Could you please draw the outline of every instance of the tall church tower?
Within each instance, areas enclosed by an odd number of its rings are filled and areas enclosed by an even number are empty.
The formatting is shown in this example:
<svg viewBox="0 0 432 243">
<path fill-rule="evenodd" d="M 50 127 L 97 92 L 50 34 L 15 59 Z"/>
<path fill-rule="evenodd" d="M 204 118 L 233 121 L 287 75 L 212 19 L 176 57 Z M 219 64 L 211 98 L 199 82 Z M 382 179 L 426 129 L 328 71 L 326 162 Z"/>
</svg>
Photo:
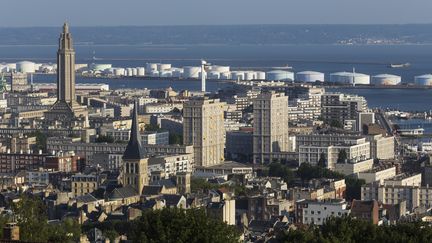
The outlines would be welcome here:
<svg viewBox="0 0 432 243">
<path fill-rule="evenodd" d="M 63 31 L 60 35 L 59 42 L 59 48 L 57 52 L 57 100 L 60 102 L 64 102 L 68 104 L 72 107 L 79 106 L 75 98 L 75 52 L 73 48 L 73 42 L 71 34 L 69 31 L 69 27 L 67 23 L 64 23 L 63 27 Z"/>
<path fill-rule="evenodd" d="M 137 111 L 138 107 L 135 101 L 132 117 L 132 123 L 131 130 L 130 139 L 127 146 L 122 158 L 123 160 L 123 165 L 122 180 L 123 186 L 130 186 L 134 188 L 141 196 L 143 187 L 149 184 L 149 180 L 147 170 L 148 163 L 148 159 L 145 158 L 141 143 L 141 139 L 139 129 L 138 116 Z"/>
<path fill-rule="evenodd" d="M 64 23 L 62 32 L 59 38 L 59 47 L 57 53 L 57 101 L 45 115 L 45 118 L 50 122 L 60 121 L 66 123 L 71 123 L 71 121 L 78 117 L 84 117 L 88 115 L 87 110 L 81 106 L 79 104 L 76 100 L 75 91 L 75 52 L 73 48 L 73 42 L 71 33 L 69 31 L 69 27 L 67 23 Z"/>
</svg>

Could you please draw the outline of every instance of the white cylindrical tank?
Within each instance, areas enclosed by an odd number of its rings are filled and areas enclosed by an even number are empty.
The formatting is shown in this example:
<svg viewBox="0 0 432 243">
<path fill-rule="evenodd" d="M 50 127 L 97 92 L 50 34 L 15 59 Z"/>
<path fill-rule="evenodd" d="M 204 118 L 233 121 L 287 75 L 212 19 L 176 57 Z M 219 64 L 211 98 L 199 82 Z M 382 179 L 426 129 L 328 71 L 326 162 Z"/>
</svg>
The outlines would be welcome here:
<svg viewBox="0 0 432 243">
<path fill-rule="evenodd" d="M 125 69 L 123 68 L 115 68 L 113 72 L 115 76 L 125 76 Z"/>
<path fill-rule="evenodd" d="M 246 71 L 248 72 L 245 72 L 244 76 L 244 80 L 249 80 L 247 81 L 251 80 L 255 80 L 256 78 L 256 72 L 250 71 Z"/>
<path fill-rule="evenodd" d="M 231 79 L 234 80 L 244 80 L 245 76 L 245 73 L 242 71 L 235 71 L 231 72 Z"/>
<path fill-rule="evenodd" d="M 112 68 L 112 64 L 96 64 L 94 63 L 90 65 L 90 69 L 94 71 L 102 71 L 106 69 Z"/>
<path fill-rule="evenodd" d="M 159 77 L 159 71 L 155 70 L 153 71 L 150 72 L 152 73 L 148 74 L 152 77 Z"/>
<path fill-rule="evenodd" d="M 127 68 L 126 71 L 126 76 L 133 76 L 133 69 L 131 68 Z"/>
<path fill-rule="evenodd" d="M 137 76 L 138 74 L 138 69 L 136 68 L 132 68 L 132 74 L 133 76 Z"/>
<path fill-rule="evenodd" d="M 162 77 L 172 77 L 172 72 L 170 70 L 166 70 L 164 71 L 160 71 L 159 76 Z"/>
<path fill-rule="evenodd" d="M 416 76 L 415 79 L 415 83 L 418 85 L 432 86 L 432 74 L 426 74 L 424 75 Z"/>
<path fill-rule="evenodd" d="M 325 74 L 320 72 L 310 71 L 301 71 L 303 72 L 298 72 L 296 75 L 296 81 L 301 82 L 314 82 L 318 81 L 320 82 L 324 82 Z"/>
<path fill-rule="evenodd" d="M 23 62 L 18 62 L 16 65 L 16 70 L 17 72 L 26 73 L 34 73 L 36 69 L 35 68 L 35 63 L 27 61 L 21 61 Z"/>
<path fill-rule="evenodd" d="M 294 73 L 288 71 L 280 70 L 274 70 L 266 73 L 266 80 L 283 81 L 294 81 Z"/>
<path fill-rule="evenodd" d="M 15 63 L 7 63 L 6 65 L 8 69 L 8 71 L 15 70 L 16 70 L 17 66 L 17 64 Z"/>
<path fill-rule="evenodd" d="M 259 80 L 265 80 L 266 78 L 266 73 L 261 71 L 257 71 L 259 72 L 256 72 L 256 79 Z"/>
<path fill-rule="evenodd" d="M 142 77 L 145 76 L 145 68 L 143 67 L 137 67 L 137 76 L 138 76 Z"/>
<path fill-rule="evenodd" d="M 199 78 L 199 74 L 201 70 L 201 67 L 191 66 L 186 66 L 182 68 L 184 69 L 183 76 L 185 78 Z"/>
<path fill-rule="evenodd" d="M 330 82 L 338 83 L 351 84 L 366 84 L 364 85 L 370 84 L 370 76 L 365 74 L 360 73 L 344 72 L 336 72 L 338 73 L 334 73 L 330 74 Z"/>
<path fill-rule="evenodd" d="M 231 72 L 222 72 L 224 73 L 220 73 L 220 79 L 228 80 L 231 79 Z"/>
<path fill-rule="evenodd" d="M 212 65 L 210 68 L 211 71 L 213 71 L 221 73 L 226 72 L 230 72 L 230 67 L 228 66 L 222 66 L 216 65 Z"/>
<path fill-rule="evenodd" d="M 215 71 L 211 71 L 207 73 L 207 78 L 212 79 L 220 79 L 221 74 L 219 73 L 221 72 Z"/>
<path fill-rule="evenodd" d="M 145 69 L 147 73 L 147 74 L 151 74 L 153 71 L 157 71 L 158 69 L 158 63 L 146 63 L 146 65 Z"/>
<path fill-rule="evenodd" d="M 158 65 L 157 63 L 157 69 L 159 72 L 171 69 L 171 64 L 163 64 L 159 63 Z"/>
<path fill-rule="evenodd" d="M 183 75 L 183 71 L 185 71 L 181 68 L 171 68 L 172 73 L 172 77 L 181 78 Z"/>
<path fill-rule="evenodd" d="M 372 81 L 371 83 L 375 85 L 397 85 L 401 83 L 401 77 L 396 75 L 386 74 L 380 74 L 372 77 Z"/>
</svg>

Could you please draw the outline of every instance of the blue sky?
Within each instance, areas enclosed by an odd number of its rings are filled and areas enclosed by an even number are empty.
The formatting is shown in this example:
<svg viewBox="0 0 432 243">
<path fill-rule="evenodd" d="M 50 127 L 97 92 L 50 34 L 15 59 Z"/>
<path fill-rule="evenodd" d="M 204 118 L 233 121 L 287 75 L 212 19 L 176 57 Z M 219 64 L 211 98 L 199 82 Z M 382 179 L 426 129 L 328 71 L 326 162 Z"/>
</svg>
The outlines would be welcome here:
<svg viewBox="0 0 432 243">
<path fill-rule="evenodd" d="M 210 0 L 74 0 L 8 0 L 2 2 L 2 12 L 0 16 L 0 26 L 4 27 L 25 26 L 57 26 L 66 20 L 75 26 L 101 26 L 124 25 L 176 25 L 211 24 L 336 24 L 340 23 L 369 24 L 379 23 L 390 24 L 423 23 L 432 23 L 432 0 Z"/>
</svg>

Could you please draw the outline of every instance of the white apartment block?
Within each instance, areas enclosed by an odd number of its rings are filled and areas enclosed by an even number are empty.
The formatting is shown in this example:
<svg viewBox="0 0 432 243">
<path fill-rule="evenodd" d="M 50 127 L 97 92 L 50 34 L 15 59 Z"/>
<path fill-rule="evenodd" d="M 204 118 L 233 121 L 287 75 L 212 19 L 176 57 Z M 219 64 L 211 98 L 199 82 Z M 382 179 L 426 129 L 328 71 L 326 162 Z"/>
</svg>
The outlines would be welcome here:
<svg viewBox="0 0 432 243">
<path fill-rule="evenodd" d="M 336 199 L 334 200 L 327 200 L 323 201 L 313 200 L 300 200 L 296 202 L 296 217 L 297 223 L 307 224 L 322 225 L 331 217 L 341 217 L 350 214 L 350 210 L 348 209 L 347 204 L 344 199 Z"/>
<path fill-rule="evenodd" d="M 370 158 L 370 143 L 363 140 L 363 142 L 359 144 L 351 145 L 334 145 L 322 147 L 312 146 L 299 146 L 299 164 L 306 163 L 317 165 L 322 153 L 327 162 L 327 168 L 334 170 L 336 166 L 340 151 L 345 150 L 347 157 L 347 161 L 344 163 L 352 163 L 352 164 L 367 160 Z"/>
<path fill-rule="evenodd" d="M 373 168 L 373 159 L 367 159 L 369 160 L 362 161 L 355 163 L 337 163 L 335 166 L 335 171 L 336 171 L 345 175 L 352 175 L 352 174 L 356 175 L 361 172 L 369 170 Z"/>
<path fill-rule="evenodd" d="M 399 174 L 391 178 L 385 180 L 384 183 L 385 185 L 394 186 L 421 186 L 422 178 L 422 177 L 421 173 L 415 174 L 408 174 L 402 173 L 404 174 Z"/>
<path fill-rule="evenodd" d="M 166 145 L 169 144 L 169 132 L 165 131 L 163 132 L 145 132 L 141 133 L 141 143 L 144 144 L 162 144 Z M 131 131 L 129 130 L 131 129 L 119 129 L 103 128 L 102 126 L 101 131 L 101 135 L 112 137 L 115 141 L 122 141 L 126 142 L 129 141 Z"/>
<path fill-rule="evenodd" d="M 411 211 L 415 208 L 421 206 L 428 208 L 432 207 L 432 188 L 427 187 L 409 186 L 401 186 L 385 185 L 381 185 L 377 183 L 370 183 L 362 186 L 361 191 L 361 200 L 376 200 L 384 204 L 389 204 L 393 205 L 398 204 L 404 201 L 406 202 L 406 210 Z"/>
<path fill-rule="evenodd" d="M 396 176 L 396 167 L 392 166 L 393 167 L 379 167 L 371 169 L 372 170 L 365 171 L 358 173 L 358 178 L 361 179 L 365 180 L 366 183 L 370 183 L 374 182 L 383 183 L 384 181 L 385 180 L 393 177 Z"/>
<path fill-rule="evenodd" d="M 157 103 L 153 104 L 149 104 L 145 105 L 144 112 L 148 114 L 154 114 L 154 113 L 158 114 L 165 113 L 169 113 L 173 111 L 176 108 L 180 110 L 183 109 L 183 105 L 180 103 Z"/>
<path fill-rule="evenodd" d="M 371 158 L 376 159 L 383 159 L 381 160 L 390 159 L 394 159 L 395 157 L 395 141 L 394 136 L 392 136 L 372 135 L 374 136 L 367 136 L 365 139 L 371 143 Z"/>
<path fill-rule="evenodd" d="M 178 155 L 174 155 L 162 156 L 152 157 L 148 159 L 148 172 L 150 177 L 152 172 L 158 172 L 156 171 L 164 172 L 166 178 L 175 175 L 180 172 L 194 172 L 194 167 L 193 154 L 180 154 Z"/>
<path fill-rule="evenodd" d="M 183 112 L 183 141 L 185 145 L 193 145 L 194 149 L 194 158 L 196 166 L 210 166 L 220 164 L 224 162 L 225 136 L 224 117 L 225 103 L 219 101 L 219 99 L 207 99 L 193 99 L 185 102 Z"/>
<path fill-rule="evenodd" d="M 254 118 L 253 133 L 253 159 L 254 163 L 267 163 L 271 162 L 273 153 L 288 151 L 289 144 L 288 121 L 288 97 L 281 93 L 276 93 L 274 91 L 262 93 L 253 101 L 253 114 Z"/>
</svg>

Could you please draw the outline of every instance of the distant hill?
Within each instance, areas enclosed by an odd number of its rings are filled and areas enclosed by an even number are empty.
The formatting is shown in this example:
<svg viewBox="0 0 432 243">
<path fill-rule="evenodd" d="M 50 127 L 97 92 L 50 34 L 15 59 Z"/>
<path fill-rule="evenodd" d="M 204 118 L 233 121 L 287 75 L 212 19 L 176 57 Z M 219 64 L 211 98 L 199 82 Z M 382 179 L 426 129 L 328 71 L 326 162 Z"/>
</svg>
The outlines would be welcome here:
<svg viewBox="0 0 432 243">
<path fill-rule="evenodd" d="M 106 44 L 124 44 L 129 45 L 152 44 L 156 45 L 173 44 L 289 44 L 432 44 L 432 24 L 423 25 L 271 25 L 219 26 L 147 26 L 139 27 L 135 26 L 115 27 L 71 27 L 76 44 L 84 45 L 89 44 L 101 45 Z M 51 27 L 17 28 L 0 28 L 0 45 L 56 45 L 61 26 L 57 28 Z"/>
</svg>

